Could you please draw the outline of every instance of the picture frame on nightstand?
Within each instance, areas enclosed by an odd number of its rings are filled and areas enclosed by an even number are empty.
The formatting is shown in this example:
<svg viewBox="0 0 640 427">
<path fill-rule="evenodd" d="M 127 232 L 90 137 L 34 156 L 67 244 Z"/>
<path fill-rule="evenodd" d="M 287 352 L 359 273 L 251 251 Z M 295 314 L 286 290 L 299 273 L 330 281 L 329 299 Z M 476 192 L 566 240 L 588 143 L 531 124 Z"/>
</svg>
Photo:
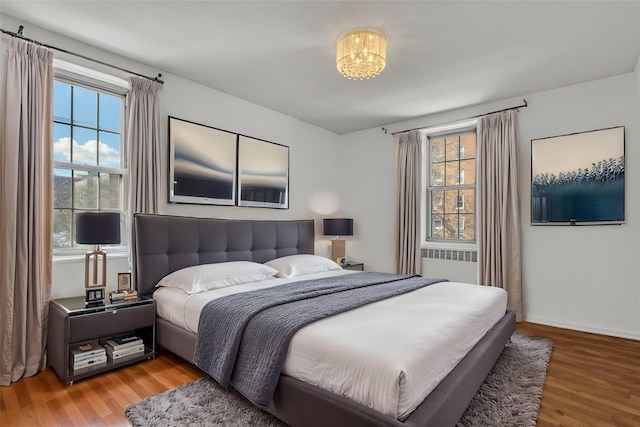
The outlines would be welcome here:
<svg viewBox="0 0 640 427">
<path fill-rule="evenodd" d="M 118 288 L 117 286 L 118 293 L 128 292 L 132 291 L 132 287 L 131 278 L 132 277 L 131 273 L 118 273 Z"/>
</svg>

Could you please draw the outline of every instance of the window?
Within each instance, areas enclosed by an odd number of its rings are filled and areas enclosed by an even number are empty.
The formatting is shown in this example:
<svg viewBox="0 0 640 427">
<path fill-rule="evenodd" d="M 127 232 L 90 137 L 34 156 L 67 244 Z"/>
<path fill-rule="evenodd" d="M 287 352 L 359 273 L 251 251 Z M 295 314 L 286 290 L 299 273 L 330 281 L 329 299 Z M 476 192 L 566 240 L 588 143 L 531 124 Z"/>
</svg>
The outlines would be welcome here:
<svg viewBox="0 0 640 427">
<path fill-rule="evenodd" d="M 57 254 L 79 246 L 75 243 L 75 216 L 77 212 L 103 210 L 121 213 L 121 244 L 125 246 L 128 239 L 126 233 L 126 205 L 125 182 L 127 175 L 125 158 L 124 129 L 124 95 L 87 84 L 82 84 L 56 76 L 54 87 L 53 127 L 54 187 L 53 238 L 54 250 Z"/>
<path fill-rule="evenodd" d="M 456 221 L 456 227 L 455 232 L 457 236 L 461 238 L 464 237 L 465 225 L 465 220 L 461 218 Z"/>
<path fill-rule="evenodd" d="M 431 155 L 426 159 L 428 175 L 432 177 L 427 184 L 426 192 L 427 208 L 425 220 L 427 224 L 426 241 L 432 240 L 456 242 L 475 242 L 475 190 L 475 155 L 476 135 L 474 129 L 446 135 L 429 136 L 428 141 L 430 149 L 425 151 Z M 442 153 L 441 157 L 433 154 Z"/>
<path fill-rule="evenodd" d="M 437 147 L 432 147 L 432 159 L 435 161 L 443 161 L 443 152 L 442 147 L 441 147 L 435 146 Z"/>
<path fill-rule="evenodd" d="M 443 181 L 442 173 L 437 171 L 434 171 L 433 174 L 433 181 L 434 185 L 442 185 Z"/>
<path fill-rule="evenodd" d="M 434 195 L 433 200 L 433 209 L 439 211 L 441 211 L 443 208 L 443 197 L 440 195 Z"/>
</svg>

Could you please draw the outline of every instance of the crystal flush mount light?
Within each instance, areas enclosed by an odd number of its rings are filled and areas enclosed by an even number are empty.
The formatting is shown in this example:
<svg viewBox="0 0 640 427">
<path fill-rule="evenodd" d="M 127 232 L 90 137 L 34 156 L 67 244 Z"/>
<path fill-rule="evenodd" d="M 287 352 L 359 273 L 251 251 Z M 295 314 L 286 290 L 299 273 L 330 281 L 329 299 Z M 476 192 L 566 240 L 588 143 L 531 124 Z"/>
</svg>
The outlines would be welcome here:
<svg viewBox="0 0 640 427">
<path fill-rule="evenodd" d="M 387 39 L 386 35 L 376 31 L 365 29 L 358 29 L 346 33 L 339 38 L 336 45 L 336 66 L 339 72 L 349 79 L 356 79 L 361 80 L 373 78 L 381 73 L 384 69 L 386 65 L 386 59 Z"/>
</svg>

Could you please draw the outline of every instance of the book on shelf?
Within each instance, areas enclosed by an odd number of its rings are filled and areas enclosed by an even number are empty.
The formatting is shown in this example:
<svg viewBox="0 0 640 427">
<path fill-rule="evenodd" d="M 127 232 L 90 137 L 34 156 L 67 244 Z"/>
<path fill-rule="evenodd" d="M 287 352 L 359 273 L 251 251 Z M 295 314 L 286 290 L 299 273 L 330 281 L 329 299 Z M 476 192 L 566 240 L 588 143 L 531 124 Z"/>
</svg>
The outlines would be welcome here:
<svg viewBox="0 0 640 427">
<path fill-rule="evenodd" d="M 119 347 L 125 347 L 139 344 L 143 342 L 142 338 L 136 336 L 130 335 L 132 336 L 118 337 L 114 337 L 106 341 L 106 345 L 107 344 L 114 348 Z"/>
<path fill-rule="evenodd" d="M 144 344 L 139 344 L 137 345 L 116 350 L 107 347 L 107 354 L 112 360 L 116 360 L 123 357 L 136 355 L 144 353 L 145 349 Z"/>
<path fill-rule="evenodd" d="M 104 344 L 107 351 L 111 353 L 118 352 L 142 346 L 144 351 L 144 341 L 138 337 L 136 340 L 123 343 L 124 344 L 119 344 L 113 339 L 107 340 Z"/>
<path fill-rule="evenodd" d="M 73 369 L 75 370 L 106 364 L 107 362 L 107 355 L 103 354 L 95 357 L 73 362 Z"/>
<path fill-rule="evenodd" d="M 88 341 L 90 342 L 86 342 L 75 344 L 70 346 L 70 357 L 73 362 L 78 362 L 84 360 L 89 360 L 98 356 L 104 356 L 106 351 L 104 347 L 97 343 L 92 341 Z"/>
</svg>

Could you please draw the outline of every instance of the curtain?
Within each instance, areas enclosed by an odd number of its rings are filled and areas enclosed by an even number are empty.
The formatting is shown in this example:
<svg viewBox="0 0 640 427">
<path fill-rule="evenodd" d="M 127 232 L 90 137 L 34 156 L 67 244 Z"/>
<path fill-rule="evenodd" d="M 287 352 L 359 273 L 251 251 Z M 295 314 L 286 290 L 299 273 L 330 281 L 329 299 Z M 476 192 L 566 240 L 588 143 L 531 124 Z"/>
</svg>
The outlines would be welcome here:
<svg viewBox="0 0 640 427">
<path fill-rule="evenodd" d="M 396 253 L 397 269 L 399 274 L 419 274 L 421 269 L 420 215 L 421 205 L 422 173 L 422 147 L 423 134 L 419 131 L 412 131 L 394 135 L 396 146 L 397 172 L 397 230 Z"/>
<path fill-rule="evenodd" d="M 158 94 L 161 84 L 144 78 L 130 77 L 131 90 L 127 100 L 128 112 L 128 144 L 129 190 L 129 210 L 132 214 L 137 212 L 152 213 L 158 213 L 158 196 L 160 181 L 160 152 L 159 109 Z"/>
<path fill-rule="evenodd" d="M 479 254 L 478 258 L 479 276 L 479 284 L 499 287 L 505 289 L 508 295 L 508 309 L 515 312 L 518 322 L 522 317 L 522 299 L 521 244 L 519 212 L 517 140 L 517 110 L 504 111 L 479 118 L 477 131 L 478 139 L 478 191 L 479 217 L 478 236 Z"/>
<path fill-rule="evenodd" d="M 159 110 L 158 92 L 161 87 L 160 83 L 143 78 L 130 77 L 131 92 L 127 98 L 128 120 L 128 139 L 129 197 L 128 209 L 130 216 L 127 226 L 129 238 L 129 262 L 130 270 L 135 273 L 133 262 L 135 251 L 135 241 L 131 226 L 134 212 L 157 213 L 158 209 L 160 178 L 160 151 Z"/>
<path fill-rule="evenodd" d="M 8 41 L 7 58 L 4 127 L 1 134 L 0 157 L 1 182 L 0 187 L 0 254 L 0 349 L 0 384 L 5 386 L 23 377 L 31 376 L 46 368 L 45 348 L 46 344 L 48 309 L 52 277 L 53 178 L 52 133 L 53 71 L 52 66 L 53 54 L 48 49 L 14 38 Z"/>
</svg>

